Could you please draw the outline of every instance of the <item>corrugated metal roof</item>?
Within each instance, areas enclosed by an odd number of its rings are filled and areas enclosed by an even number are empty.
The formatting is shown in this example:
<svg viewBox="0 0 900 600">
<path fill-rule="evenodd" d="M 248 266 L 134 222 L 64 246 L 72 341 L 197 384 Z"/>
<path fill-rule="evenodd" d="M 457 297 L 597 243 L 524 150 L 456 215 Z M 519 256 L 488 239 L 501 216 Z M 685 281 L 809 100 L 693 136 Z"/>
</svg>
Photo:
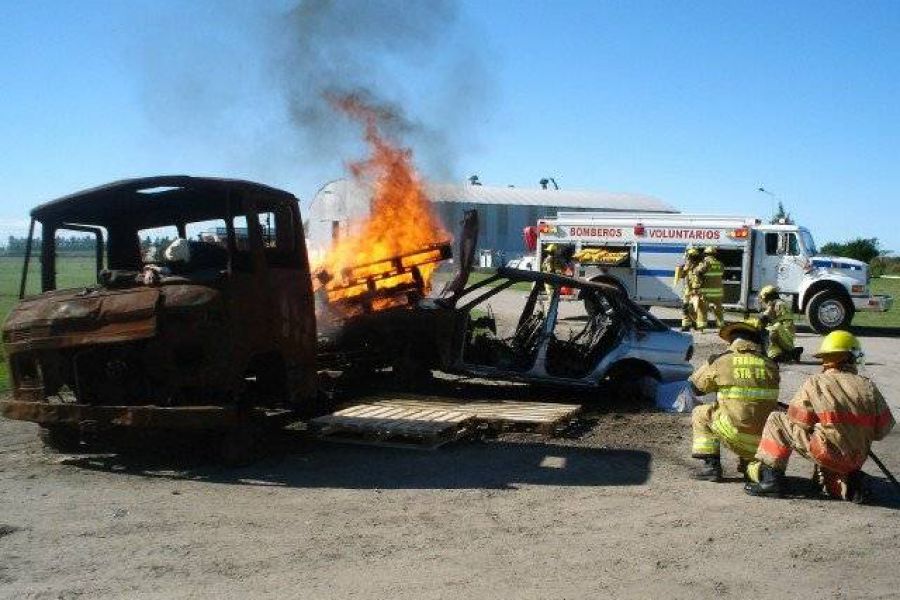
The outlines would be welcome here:
<svg viewBox="0 0 900 600">
<path fill-rule="evenodd" d="M 657 198 L 643 194 L 607 192 L 561 190 L 526 188 L 516 188 L 462 184 L 428 184 L 427 189 L 431 198 L 435 202 L 554 207 L 574 209 L 591 209 L 601 211 L 644 212 L 673 213 L 678 212 L 675 207 Z M 367 192 L 351 180 L 339 179 L 324 185 L 313 200 L 313 206 L 325 199 L 317 197 L 323 194 L 337 194 L 342 197 L 343 201 L 352 203 L 359 197 L 367 197 Z"/>
<path fill-rule="evenodd" d="M 427 187 L 434 202 L 457 202 L 483 204 L 565 207 L 615 211 L 677 212 L 676 208 L 657 198 L 646 195 L 631 193 L 584 191 L 500 187 L 479 185 L 433 184 Z"/>
</svg>

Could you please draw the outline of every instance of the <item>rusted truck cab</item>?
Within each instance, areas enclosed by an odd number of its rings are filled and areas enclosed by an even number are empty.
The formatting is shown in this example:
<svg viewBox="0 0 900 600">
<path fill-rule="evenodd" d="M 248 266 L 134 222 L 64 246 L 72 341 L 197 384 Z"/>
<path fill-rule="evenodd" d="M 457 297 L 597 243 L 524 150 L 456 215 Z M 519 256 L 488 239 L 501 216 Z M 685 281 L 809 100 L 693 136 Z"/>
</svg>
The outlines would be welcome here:
<svg viewBox="0 0 900 600">
<path fill-rule="evenodd" d="M 37 422 L 61 440 L 85 428 L 126 427 L 219 429 L 240 423 L 247 413 L 259 409 L 302 409 L 314 398 L 316 383 L 316 329 L 309 267 L 297 198 L 287 192 L 247 181 L 179 176 L 165 176 L 121 181 L 64 197 L 34 208 L 29 238 L 35 238 L 35 255 L 26 256 L 19 302 L 5 322 L 2 333 L 12 376 L 13 397 L 0 402 L 0 414 L 8 418 Z M 73 234 L 95 237 L 95 283 L 63 290 L 59 241 Z M 29 263 L 40 262 L 40 294 L 27 296 Z"/>
</svg>

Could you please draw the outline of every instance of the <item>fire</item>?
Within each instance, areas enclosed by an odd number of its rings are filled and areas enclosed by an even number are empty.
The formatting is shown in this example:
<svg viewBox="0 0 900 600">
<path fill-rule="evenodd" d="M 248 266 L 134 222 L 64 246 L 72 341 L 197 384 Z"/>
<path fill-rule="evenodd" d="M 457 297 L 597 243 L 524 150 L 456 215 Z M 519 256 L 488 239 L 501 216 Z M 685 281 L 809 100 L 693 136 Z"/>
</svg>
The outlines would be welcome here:
<svg viewBox="0 0 900 600">
<path fill-rule="evenodd" d="M 363 222 L 351 225 L 352 234 L 337 239 L 315 268 L 319 275 L 317 284 L 325 287 L 330 302 L 352 298 L 368 292 L 416 286 L 423 292 L 430 290 L 430 280 L 438 261 L 448 257 L 441 245 L 447 246 L 450 236 L 433 213 L 431 203 L 421 179 L 414 166 L 411 150 L 393 145 L 379 129 L 379 122 L 390 115 L 366 104 L 353 95 L 330 99 L 335 107 L 364 125 L 365 139 L 371 150 L 369 158 L 349 164 L 349 169 L 355 180 L 371 191 L 370 214 Z M 373 306 L 375 310 L 396 304 L 392 300 L 380 299 Z"/>
</svg>

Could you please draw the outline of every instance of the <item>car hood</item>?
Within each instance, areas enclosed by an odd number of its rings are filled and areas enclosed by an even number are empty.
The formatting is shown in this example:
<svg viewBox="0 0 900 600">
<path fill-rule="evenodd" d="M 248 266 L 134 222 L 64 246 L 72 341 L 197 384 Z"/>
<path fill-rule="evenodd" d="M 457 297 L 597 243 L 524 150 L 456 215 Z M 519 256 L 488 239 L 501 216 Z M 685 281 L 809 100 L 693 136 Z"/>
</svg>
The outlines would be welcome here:
<svg viewBox="0 0 900 600">
<path fill-rule="evenodd" d="M 156 334 L 158 313 L 164 309 L 182 309 L 206 305 L 220 295 L 220 291 L 201 285 L 179 284 L 160 287 L 139 287 L 121 290 L 110 290 L 102 288 L 91 288 L 76 290 L 61 290 L 25 298 L 12 310 L 3 327 L 3 338 L 11 352 L 26 346 L 36 349 L 77 346 L 92 343 L 109 343 L 143 339 Z"/>
<path fill-rule="evenodd" d="M 866 263 L 855 259 L 843 257 L 821 256 L 814 256 L 811 260 L 813 268 L 823 268 L 836 270 L 865 271 L 867 267 Z"/>
</svg>

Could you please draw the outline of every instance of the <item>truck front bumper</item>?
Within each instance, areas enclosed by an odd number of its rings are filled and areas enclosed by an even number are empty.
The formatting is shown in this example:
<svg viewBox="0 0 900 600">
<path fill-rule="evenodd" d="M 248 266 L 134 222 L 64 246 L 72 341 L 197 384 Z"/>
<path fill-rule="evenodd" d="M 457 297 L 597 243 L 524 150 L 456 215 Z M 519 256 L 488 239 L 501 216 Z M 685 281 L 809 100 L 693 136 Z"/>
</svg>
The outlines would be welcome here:
<svg viewBox="0 0 900 600">
<path fill-rule="evenodd" d="M 54 403 L 10 400 L 0 402 L 0 415 L 9 419 L 34 422 L 43 425 L 65 425 L 87 428 L 131 427 L 153 429 L 207 430 L 222 429 L 234 426 L 240 422 L 241 416 L 237 409 L 217 406 L 164 407 L 154 406 L 94 406 L 79 404 L 58 404 Z"/>
<path fill-rule="evenodd" d="M 888 295 L 875 295 L 877 296 L 859 297 L 854 297 L 852 298 L 855 310 L 860 311 L 887 312 L 892 307 L 893 301 L 893 297 Z"/>
</svg>

